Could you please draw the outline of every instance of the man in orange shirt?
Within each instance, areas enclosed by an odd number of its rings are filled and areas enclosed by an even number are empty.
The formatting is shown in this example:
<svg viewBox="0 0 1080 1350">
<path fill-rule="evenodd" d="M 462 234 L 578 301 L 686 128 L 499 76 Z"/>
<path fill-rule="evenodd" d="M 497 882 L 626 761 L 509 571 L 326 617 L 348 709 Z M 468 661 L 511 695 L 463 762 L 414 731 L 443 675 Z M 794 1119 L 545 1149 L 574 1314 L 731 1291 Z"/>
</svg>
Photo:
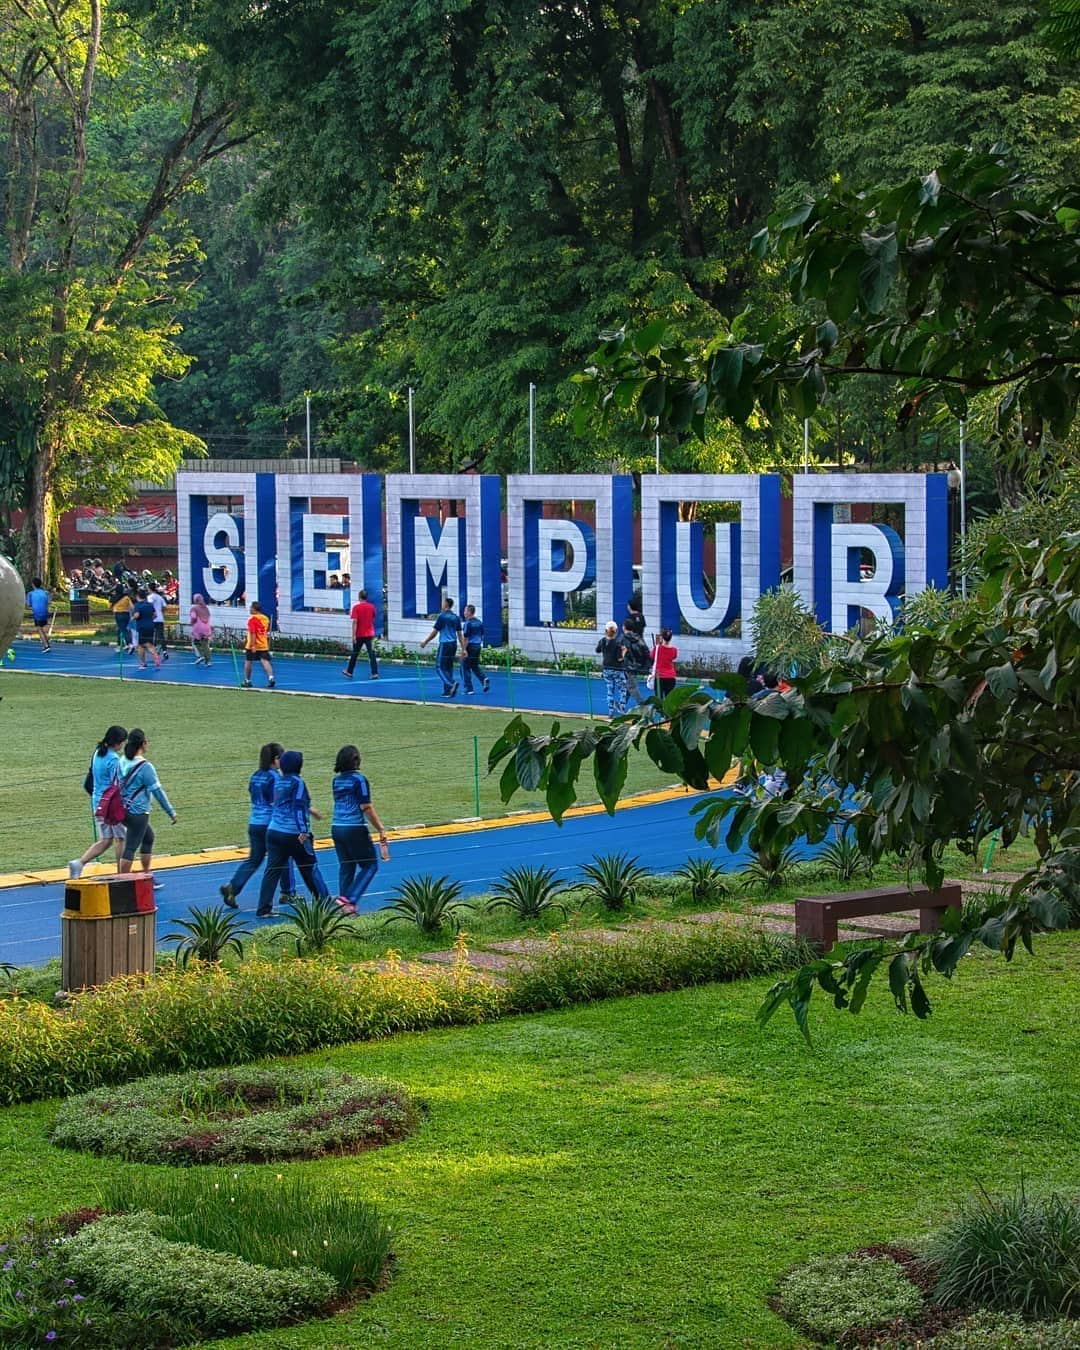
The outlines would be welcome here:
<svg viewBox="0 0 1080 1350">
<path fill-rule="evenodd" d="M 250 606 L 250 615 L 247 625 L 247 644 L 245 650 L 245 658 L 243 688 L 252 688 L 251 678 L 254 660 L 258 659 L 267 675 L 269 688 L 274 688 L 276 684 L 269 654 L 269 641 L 270 621 L 262 612 L 258 602 L 252 602 Z"/>
<path fill-rule="evenodd" d="M 366 647 L 369 661 L 371 679 L 378 679 L 378 665 L 374 648 L 376 607 L 368 600 L 366 590 L 360 590 L 357 602 L 351 609 L 351 615 L 353 634 L 353 646 L 347 667 L 341 672 L 348 678 L 352 678 L 358 656 L 362 647 Z"/>
</svg>

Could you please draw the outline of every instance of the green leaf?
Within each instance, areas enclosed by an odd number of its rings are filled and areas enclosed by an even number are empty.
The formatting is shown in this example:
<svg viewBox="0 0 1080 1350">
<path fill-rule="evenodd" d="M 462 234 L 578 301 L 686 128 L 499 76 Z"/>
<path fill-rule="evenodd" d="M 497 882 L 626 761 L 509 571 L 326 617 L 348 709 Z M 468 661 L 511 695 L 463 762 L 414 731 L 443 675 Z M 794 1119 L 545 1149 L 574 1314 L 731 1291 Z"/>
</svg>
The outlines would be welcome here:
<svg viewBox="0 0 1080 1350">
<path fill-rule="evenodd" d="M 645 743 L 646 750 L 650 758 L 664 773 L 681 776 L 683 765 L 683 753 L 680 745 L 666 728 L 655 727 L 646 732 Z"/>
</svg>

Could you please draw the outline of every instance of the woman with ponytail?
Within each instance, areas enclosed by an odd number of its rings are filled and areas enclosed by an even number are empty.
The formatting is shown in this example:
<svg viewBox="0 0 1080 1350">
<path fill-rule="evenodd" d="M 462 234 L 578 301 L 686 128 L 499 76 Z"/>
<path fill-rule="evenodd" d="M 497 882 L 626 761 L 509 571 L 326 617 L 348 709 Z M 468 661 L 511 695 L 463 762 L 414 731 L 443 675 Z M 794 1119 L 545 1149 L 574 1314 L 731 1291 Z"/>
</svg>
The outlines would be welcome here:
<svg viewBox="0 0 1080 1350">
<path fill-rule="evenodd" d="M 91 759 L 89 772 L 92 813 L 96 811 L 99 802 L 106 789 L 118 780 L 120 769 L 120 750 L 127 738 L 127 730 L 118 724 L 109 727 L 97 745 Z M 95 818 L 97 838 L 81 857 L 68 863 L 69 876 L 73 879 L 80 877 L 85 865 L 114 847 L 118 864 L 124 846 L 126 831 L 125 824 L 107 824 Z"/>
</svg>

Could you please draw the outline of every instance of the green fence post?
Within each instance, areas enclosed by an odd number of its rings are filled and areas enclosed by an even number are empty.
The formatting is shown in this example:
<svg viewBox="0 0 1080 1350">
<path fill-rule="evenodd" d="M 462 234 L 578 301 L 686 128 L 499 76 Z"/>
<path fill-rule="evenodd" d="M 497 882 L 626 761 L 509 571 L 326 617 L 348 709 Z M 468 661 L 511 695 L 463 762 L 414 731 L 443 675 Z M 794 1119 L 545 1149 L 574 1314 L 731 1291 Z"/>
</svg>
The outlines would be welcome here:
<svg viewBox="0 0 1080 1350">
<path fill-rule="evenodd" d="M 231 635 L 228 639 L 231 654 L 234 666 L 234 671 L 237 687 L 242 687 L 243 680 L 242 680 L 236 648 L 236 644 Z"/>
<path fill-rule="evenodd" d="M 587 659 L 583 659 L 583 670 L 585 676 L 588 716 L 591 721 L 594 717 L 591 689 L 591 685 L 590 668 Z"/>
<path fill-rule="evenodd" d="M 480 785 L 480 768 L 479 745 L 479 737 L 475 734 L 473 738 L 474 759 L 474 797 L 475 809 L 474 813 L 477 818 L 481 817 Z"/>
<path fill-rule="evenodd" d="M 982 869 L 982 873 L 985 874 L 989 872 L 991 867 L 993 857 L 997 843 L 1000 837 L 1000 831 L 994 830 L 990 837 L 989 845 Z"/>
<path fill-rule="evenodd" d="M 426 704 L 426 698 L 424 692 L 424 684 L 422 676 L 421 662 L 418 654 L 414 654 L 421 704 Z"/>
<path fill-rule="evenodd" d="M 512 712 L 516 711 L 514 700 L 513 687 L 513 681 L 510 650 L 508 647 L 506 655 L 507 681 L 508 693 Z"/>
</svg>

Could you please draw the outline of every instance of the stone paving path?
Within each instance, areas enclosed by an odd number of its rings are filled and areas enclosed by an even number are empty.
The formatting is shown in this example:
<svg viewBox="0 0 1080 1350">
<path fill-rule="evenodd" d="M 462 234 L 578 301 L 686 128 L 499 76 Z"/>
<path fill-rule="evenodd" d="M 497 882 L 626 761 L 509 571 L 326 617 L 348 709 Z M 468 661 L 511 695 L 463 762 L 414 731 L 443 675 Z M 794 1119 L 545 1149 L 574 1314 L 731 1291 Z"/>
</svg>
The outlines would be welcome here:
<svg viewBox="0 0 1080 1350">
<path fill-rule="evenodd" d="M 618 944 L 644 931 L 657 930 L 670 933 L 688 933 L 695 925 L 725 923 L 751 924 L 763 931 L 794 936 L 794 903 L 762 901 L 739 912 L 726 911 L 674 914 L 668 919 L 630 920 L 610 928 L 560 931 L 556 940 L 559 945 L 590 943 Z M 552 941 L 538 938 L 521 938 L 484 942 L 479 949 L 467 948 L 467 967 L 478 974 L 497 983 L 508 970 L 526 967 L 531 958 L 552 950 Z M 839 924 L 841 934 L 849 940 L 897 937 L 918 929 L 918 910 L 844 921 Z M 961 882 L 966 893 L 983 894 L 1003 889 L 1017 878 L 1015 873 L 995 872 Z M 407 964 L 413 973 L 422 973 L 425 966 L 435 969 L 454 965 L 458 958 L 457 950 L 450 948 L 422 954 Z M 367 969 L 386 969 L 386 962 L 365 963 Z"/>
</svg>

